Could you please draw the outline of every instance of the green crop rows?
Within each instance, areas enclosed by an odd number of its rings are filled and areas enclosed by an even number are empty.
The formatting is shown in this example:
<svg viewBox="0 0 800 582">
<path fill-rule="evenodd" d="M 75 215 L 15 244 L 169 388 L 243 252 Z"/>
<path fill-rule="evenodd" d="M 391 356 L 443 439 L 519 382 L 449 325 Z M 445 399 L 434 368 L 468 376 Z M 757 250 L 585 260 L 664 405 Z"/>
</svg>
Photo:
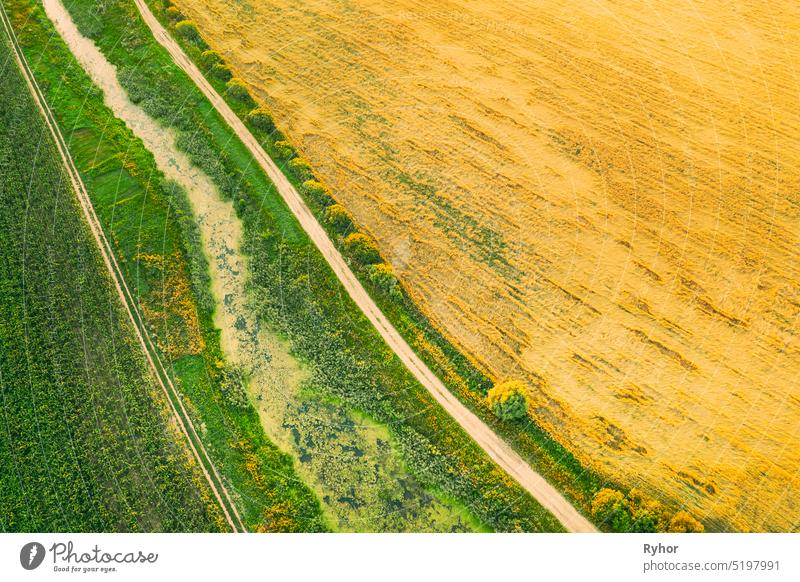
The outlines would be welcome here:
<svg viewBox="0 0 800 582">
<path fill-rule="evenodd" d="M 86 185 L 101 222 L 114 248 L 127 282 L 142 309 L 146 324 L 166 366 L 181 390 L 190 413 L 213 460 L 231 490 L 248 529 L 276 531 L 317 531 L 327 529 L 314 495 L 295 475 L 290 457 L 282 453 L 265 437 L 256 411 L 227 405 L 219 389 L 223 359 L 212 320 L 213 304 L 209 298 L 206 265 L 199 247 L 198 234 L 182 191 L 164 179 L 156 169 L 152 156 L 121 122 L 103 104 L 102 97 L 60 39 L 38 3 L 19 0 L 5 1 L 23 49 L 69 144 L 70 151 Z M 61 526 L 45 521 L 35 529 L 51 530 Z M 188 523 L 175 529 L 204 529 Z M 99 527 L 88 521 L 87 529 Z M 120 529 L 110 524 L 106 529 Z"/>
<path fill-rule="evenodd" d="M 93 239 L 85 224 L 56 150 L 3 36 L 0 40 L 0 214 L 0 531 L 217 531 L 222 517 L 177 431 L 171 427 L 164 398 L 153 383 L 130 324 L 115 293 Z"/>
</svg>

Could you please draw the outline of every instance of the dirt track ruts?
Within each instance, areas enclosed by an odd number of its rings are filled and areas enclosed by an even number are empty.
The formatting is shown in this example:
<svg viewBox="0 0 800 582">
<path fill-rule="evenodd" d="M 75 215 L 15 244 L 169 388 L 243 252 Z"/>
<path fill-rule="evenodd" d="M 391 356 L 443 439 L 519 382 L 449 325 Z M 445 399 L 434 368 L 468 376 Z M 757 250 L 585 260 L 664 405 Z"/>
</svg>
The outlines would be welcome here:
<svg viewBox="0 0 800 582">
<path fill-rule="evenodd" d="M 415 353 L 381 311 L 365 290 L 296 190 L 241 121 L 159 22 L 143 0 L 135 0 L 136 5 L 155 38 L 199 88 L 237 135 L 275 185 L 278 191 L 307 234 L 329 264 L 351 298 L 375 327 L 386 342 L 416 378 L 493 460 L 560 521 L 568 532 L 596 532 L 596 528 L 567 501 L 558 491 L 536 472 L 505 442 L 455 397 Z"/>
<path fill-rule="evenodd" d="M 164 392 L 174 418 L 187 440 L 191 452 L 202 471 L 229 525 L 234 532 L 247 530 L 228 492 L 199 437 L 176 389 L 159 358 L 125 282 L 110 245 L 97 217 L 88 194 L 54 118 L 20 48 L 4 6 L 0 2 L 0 19 L 7 34 L 18 66 L 52 136 L 88 225 L 96 242 L 111 279 L 129 318 L 154 377 Z"/>
</svg>

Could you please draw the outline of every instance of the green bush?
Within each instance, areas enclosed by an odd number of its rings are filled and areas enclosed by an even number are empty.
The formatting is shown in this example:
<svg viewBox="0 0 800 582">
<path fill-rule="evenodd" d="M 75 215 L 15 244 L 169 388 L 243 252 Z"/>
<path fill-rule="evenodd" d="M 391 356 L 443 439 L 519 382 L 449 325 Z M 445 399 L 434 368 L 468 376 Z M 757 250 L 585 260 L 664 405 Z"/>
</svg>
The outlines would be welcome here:
<svg viewBox="0 0 800 582">
<path fill-rule="evenodd" d="M 213 76 L 222 81 L 227 82 L 231 80 L 233 76 L 232 72 L 229 66 L 221 62 L 213 65 L 211 72 Z"/>
<path fill-rule="evenodd" d="M 306 180 L 302 185 L 302 189 L 305 194 L 311 198 L 321 206 L 327 206 L 333 204 L 333 199 L 330 192 L 326 186 L 315 180 Z"/>
<path fill-rule="evenodd" d="M 647 499 L 636 489 L 631 489 L 628 493 L 626 502 L 629 513 L 631 517 L 631 522 L 629 531 L 640 533 L 649 533 L 662 532 L 666 530 L 668 517 L 660 503 L 654 500 Z"/>
<path fill-rule="evenodd" d="M 487 393 L 487 403 L 497 417 L 503 420 L 511 421 L 520 419 L 527 416 L 528 403 L 527 396 L 527 389 L 523 383 L 518 381 L 509 381 L 497 384 Z"/>
<path fill-rule="evenodd" d="M 277 155 L 280 159 L 284 160 L 288 160 L 295 156 L 296 153 L 292 145 L 287 141 L 279 139 L 275 141 L 274 146 Z"/>
<path fill-rule="evenodd" d="M 339 204 L 333 204 L 326 209 L 325 217 L 328 223 L 340 234 L 345 235 L 351 232 L 354 228 L 354 223 L 350 214 L 344 207 Z"/>
<path fill-rule="evenodd" d="M 228 403 L 234 406 L 245 409 L 249 407 L 249 401 L 245 385 L 245 376 L 241 369 L 232 366 L 228 366 L 221 371 L 220 385 L 223 396 Z"/>
<path fill-rule="evenodd" d="M 192 21 L 188 20 L 182 20 L 175 25 L 175 30 L 183 37 L 190 41 L 195 42 L 200 41 L 200 35 L 198 30 L 196 26 Z"/>
<path fill-rule="evenodd" d="M 274 122 L 270 113 L 265 107 L 258 107 L 258 108 L 251 110 L 246 119 L 255 127 L 266 132 L 272 132 L 275 128 Z"/>
<path fill-rule="evenodd" d="M 234 99 L 240 102 L 250 105 L 255 104 L 250 94 L 246 83 L 239 78 L 231 78 L 226 85 L 227 89 L 226 90 L 227 94 Z"/>
<path fill-rule="evenodd" d="M 289 162 L 289 167 L 297 178 L 301 180 L 310 180 L 314 177 L 313 170 L 309 162 L 303 158 L 299 157 L 296 157 Z"/>
<path fill-rule="evenodd" d="M 393 297 L 399 297 L 401 293 L 398 280 L 390 266 L 386 263 L 381 263 L 370 266 L 368 274 L 369 280 L 376 286 Z"/>
<path fill-rule="evenodd" d="M 591 512 L 592 516 L 601 526 L 605 526 L 615 532 L 629 532 L 631 524 L 631 519 L 624 496 L 621 492 L 608 488 L 604 488 L 597 492 L 594 497 L 591 506 Z"/>
<path fill-rule="evenodd" d="M 185 16 L 182 14 L 178 8 L 174 6 L 171 6 L 166 9 L 166 13 L 168 17 L 171 21 L 180 21 L 185 20 Z"/>
<path fill-rule="evenodd" d="M 358 232 L 348 235 L 344 240 L 344 247 L 346 252 L 357 261 L 364 265 L 368 265 L 377 263 L 381 261 L 380 254 L 377 245 L 371 237 L 363 233 Z"/>
<path fill-rule="evenodd" d="M 210 68 L 217 64 L 222 63 L 222 58 L 216 51 L 212 50 L 207 50 L 202 53 L 200 58 L 202 63 L 206 68 Z"/>
<path fill-rule="evenodd" d="M 630 532 L 645 533 L 668 532 L 680 533 L 685 532 L 704 532 L 704 526 L 686 511 L 681 511 L 677 513 L 670 519 L 668 511 L 657 501 L 645 497 L 637 489 L 631 489 L 626 495 L 619 491 L 611 488 L 603 488 L 594 495 L 591 507 L 591 514 L 600 526 L 614 532 Z"/>
</svg>

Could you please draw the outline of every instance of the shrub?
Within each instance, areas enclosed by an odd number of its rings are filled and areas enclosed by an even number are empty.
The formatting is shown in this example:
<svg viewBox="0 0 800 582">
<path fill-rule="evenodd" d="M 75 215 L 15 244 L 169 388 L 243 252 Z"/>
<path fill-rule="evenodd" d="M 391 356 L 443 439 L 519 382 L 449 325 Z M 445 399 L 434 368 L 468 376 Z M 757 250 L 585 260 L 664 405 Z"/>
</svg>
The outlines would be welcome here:
<svg viewBox="0 0 800 582">
<path fill-rule="evenodd" d="M 632 489 L 628 492 L 626 502 L 631 519 L 630 532 L 647 533 L 662 532 L 665 530 L 668 517 L 662 506 L 658 501 L 647 499 L 636 489 Z"/>
<path fill-rule="evenodd" d="M 258 108 L 251 110 L 246 119 L 255 127 L 267 132 L 272 132 L 275 128 L 272 117 L 267 109 L 263 107 L 258 107 Z"/>
<path fill-rule="evenodd" d="M 624 494 L 614 489 L 608 488 L 603 488 L 595 494 L 591 506 L 591 514 L 601 525 L 605 525 L 615 532 L 626 532 L 630 530 L 631 526 L 631 520 Z"/>
<path fill-rule="evenodd" d="M 670 520 L 668 513 L 658 501 L 648 499 L 635 489 L 631 489 L 626 496 L 621 492 L 611 488 L 604 488 L 597 492 L 592 501 L 591 510 L 592 516 L 602 525 L 614 532 L 637 532 L 641 533 L 664 532 L 682 533 L 687 532 L 704 532 L 704 526 L 687 512 L 683 511 L 678 512 Z"/>
<path fill-rule="evenodd" d="M 685 511 L 680 511 L 673 516 L 666 531 L 673 533 L 701 533 L 705 531 L 702 523 L 701 523 Z"/>
<path fill-rule="evenodd" d="M 225 82 L 227 82 L 231 80 L 233 76 L 232 72 L 229 66 L 221 62 L 213 65 L 212 68 L 212 74 L 217 78 Z"/>
<path fill-rule="evenodd" d="M 217 64 L 222 63 L 222 58 L 216 51 L 212 50 L 207 50 L 202 53 L 200 58 L 202 63 L 206 68 L 210 68 Z"/>
<path fill-rule="evenodd" d="M 275 151 L 280 159 L 287 160 L 293 157 L 296 153 L 294 149 L 291 144 L 287 141 L 283 140 L 277 140 L 274 144 Z"/>
<path fill-rule="evenodd" d="M 664 531 L 663 523 L 660 513 L 657 509 L 641 508 L 631 514 L 631 523 L 629 531 L 639 533 L 652 533 Z"/>
<path fill-rule="evenodd" d="M 188 20 L 182 20 L 175 25 L 175 30 L 182 36 L 188 40 L 195 42 L 200 40 L 200 35 L 196 26 L 192 21 Z"/>
<path fill-rule="evenodd" d="M 334 204 L 327 208 L 325 215 L 327 222 L 332 225 L 335 230 L 340 234 L 347 234 L 355 227 L 351 216 L 344 207 L 339 204 Z"/>
<path fill-rule="evenodd" d="M 304 192 L 322 206 L 327 206 L 333 203 L 333 199 L 330 192 L 326 186 L 315 180 L 306 180 L 302 186 Z"/>
<path fill-rule="evenodd" d="M 236 367 L 229 366 L 224 368 L 221 373 L 220 385 L 223 396 L 228 403 L 241 408 L 245 408 L 249 407 L 249 401 L 245 386 L 245 379 L 243 371 Z"/>
<path fill-rule="evenodd" d="M 347 253 L 360 263 L 366 265 L 378 263 L 381 259 L 377 245 L 372 238 L 365 234 L 357 232 L 349 235 L 344 239 L 344 246 Z"/>
<path fill-rule="evenodd" d="M 380 263 L 370 266 L 368 276 L 370 281 L 376 286 L 391 296 L 396 297 L 400 296 L 400 290 L 398 280 L 389 264 L 385 263 Z"/>
<path fill-rule="evenodd" d="M 299 157 L 296 157 L 289 162 L 289 167 L 298 179 L 305 180 L 311 180 L 313 177 L 313 171 L 309 162 L 303 158 Z"/>
<path fill-rule="evenodd" d="M 527 396 L 527 389 L 523 383 L 518 381 L 510 381 L 497 384 L 487 393 L 487 403 L 494 413 L 497 416 L 503 420 L 517 420 L 527 416 L 528 403 Z"/>
<path fill-rule="evenodd" d="M 171 6 L 166 9 L 166 13 L 168 17 L 171 21 L 180 21 L 185 20 L 185 16 L 182 14 L 178 8 L 174 6 Z"/>
<path fill-rule="evenodd" d="M 229 96 L 236 100 L 246 104 L 255 104 L 250 94 L 246 83 L 242 80 L 238 78 L 232 78 L 227 82 L 226 87 L 227 87 L 226 91 Z"/>
</svg>

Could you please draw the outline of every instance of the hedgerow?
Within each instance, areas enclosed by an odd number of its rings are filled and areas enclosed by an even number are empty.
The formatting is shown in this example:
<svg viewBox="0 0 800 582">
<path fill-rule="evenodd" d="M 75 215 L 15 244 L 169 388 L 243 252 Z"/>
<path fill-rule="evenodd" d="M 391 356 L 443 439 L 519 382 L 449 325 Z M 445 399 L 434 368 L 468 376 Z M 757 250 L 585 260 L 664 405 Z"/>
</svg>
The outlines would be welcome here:
<svg viewBox="0 0 800 582">
<path fill-rule="evenodd" d="M 602 528 L 609 531 L 625 533 L 629 532 L 648 533 L 666 532 L 679 533 L 702 533 L 705 529 L 703 525 L 686 511 L 682 510 L 673 514 L 659 502 L 648 498 L 635 489 L 630 490 L 627 494 L 612 488 L 603 488 L 597 492 L 592 500 L 591 509 L 592 516 Z"/>
</svg>

